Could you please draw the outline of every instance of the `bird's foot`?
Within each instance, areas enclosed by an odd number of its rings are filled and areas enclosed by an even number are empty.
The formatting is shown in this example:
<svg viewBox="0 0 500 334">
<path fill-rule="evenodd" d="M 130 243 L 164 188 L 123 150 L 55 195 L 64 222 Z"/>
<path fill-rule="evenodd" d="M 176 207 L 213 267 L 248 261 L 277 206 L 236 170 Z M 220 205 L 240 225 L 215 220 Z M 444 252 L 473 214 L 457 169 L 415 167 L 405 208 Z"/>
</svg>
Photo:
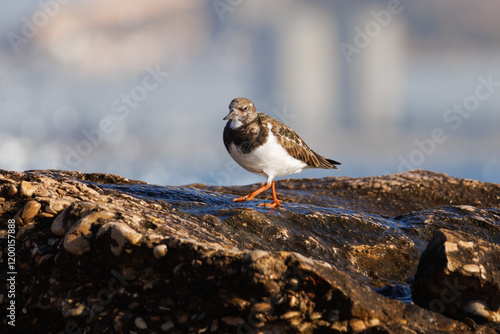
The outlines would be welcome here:
<svg viewBox="0 0 500 334">
<path fill-rule="evenodd" d="M 281 207 L 283 206 L 279 203 L 283 202 L 280 200 L 276 201 L 274 201 L 270 203 L 262 203 L 258 204 L 258 206 L 262 206 L 268 208 L 272 208 Z"/>
<path fill-rule="evenodd" d="M 244 196 L 232 199 L 233 202 L 241 202 L 250 201 L 254 200 L 254 196 L 253 196 L 248 195 Z"/>
</svg>

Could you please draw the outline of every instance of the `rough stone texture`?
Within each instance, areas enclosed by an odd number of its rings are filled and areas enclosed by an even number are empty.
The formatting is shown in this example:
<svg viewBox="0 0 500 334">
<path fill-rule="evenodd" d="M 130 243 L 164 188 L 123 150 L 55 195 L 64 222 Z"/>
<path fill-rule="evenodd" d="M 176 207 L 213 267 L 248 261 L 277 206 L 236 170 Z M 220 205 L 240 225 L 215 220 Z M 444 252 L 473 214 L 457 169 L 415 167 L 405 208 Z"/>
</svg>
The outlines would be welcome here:
<svg viewBox="0 0 500 334">
<path fill-rule="evenodd" d="M 7 222 L 23 210 L 27 202 L 36 201 L 41 207 L 31 222 L 16 227 L 16 330 L 21 332 L 66 333 L 151 333 L 228 333 L 245 332 L 280 333 L 451 333 L 494 333 L 499 330 L 495 323 L 479 324 L 470 319 L 456 320 L 411 304 L 383 296 L 409 301 L 411 278 L 415 273 L 420 256 L 435 232 L 442 228 L 452 231 L 461 231 L 493 244 L 500 243 L 500 186 L 423 171 L 368 178 L 334 178 L 279 181 L 277 187 L 284 205 L 281 209 L 270 210 L 257 207 L 258 202 L 232 203 L 230 194 L 242 194 L 258 187 L 156 186 L 108 174 L 50 171 L 28 171 L 24 173 L 0 171 L 0 242 L 3 264 L 7 261 Z M 3 291 L 0 296 L 0 307 L 4 310 L 9 299 Z M 0 332 L 9 332 L 7 318 L 3 317 Z M 484 305 L 471 303 L 468 307 L 479 312 Z M 1 277 L 5 280 L 9 276 L 2 265 Z"/>
<path fill-rule="evenodd" d="M 469 317 L 481 322 L 500 322 L 500 246 L 458 231 L 450 231 L 442 229 L 434 235 L 421 257 L 416 274 L 412 292 L 415 303 L 457 319 L 463 319 Z"/>
</svg>

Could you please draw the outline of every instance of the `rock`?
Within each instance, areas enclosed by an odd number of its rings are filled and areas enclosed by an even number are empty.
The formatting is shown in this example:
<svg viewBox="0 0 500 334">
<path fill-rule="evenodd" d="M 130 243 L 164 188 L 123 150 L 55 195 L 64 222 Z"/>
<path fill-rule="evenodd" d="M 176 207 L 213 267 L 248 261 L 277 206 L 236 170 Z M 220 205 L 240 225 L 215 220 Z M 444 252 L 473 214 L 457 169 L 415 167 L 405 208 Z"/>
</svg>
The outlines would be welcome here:
<svg viewBox="0 0 500 334">
<path fill-rule="evenodd" d="M 165 332 L 166 332 L 174 328 L 175 326 L 175 325 L 172 321 L 168 321 L 168 322 L 163 323 L 161 327 L 161 330 Z"/>
<path fill-rule="evenodd" d="M 80 218 L 85 216 L 97 208 L 97 206 L 95 203 L 87 202 L 83 202 L 74 202 L 57 216 L 51 226 L 51 232 L 58 236 L 63 236 Z"/>
<path fill-rule="evenodd" d="M 157 259 L 159 259 L 166 255 L 166 254 L 168 250 L 167 245 L 161 244 L 156 246 L 155 246 L 153 250 L 154 256 Z"/>
<path fill-rule="evenodd" d="M 2 189 L 6 196 L 9 197 L 14 197 L 18 192 L 17 187 L 13 184 L 8 184 L 3 186 L 2 185 Z"/>
<path fill-rule="evenodd" d="M 115 242 L 110 245 L 112 253 L 116 256 L 120 255 L 126 243 L 129 243 L 133 245 L 137 244 L 141 238 L 141 234 L 137 233 L 134 229 L 123 223 L 110 222 L 106 224 L 101 227 L 99 231 L 97 236 L 102 236 L 106 232 L 110 230 L 112 232 L 110 233 L 111 239 Z M 114 215 L 109 214 L 108 218 L 110 218 Z M 166 245 L 165 248 L 164 250 L 166 254 Z M 100 218 L 105 217 L 101 216 Z"/>
<path fill-rule="evenodd" d="M 434 235 L 421 257 L 414 280 L 412 293 L 414 302 L 437 313 L 441 313 L 456 319 L 465 320 L 466 316 L 481 322 L 500 322 L 500 246 L 461 232 L 440 229 Z"/>
<path fill-rule="evenodd" d="M 437 230 L 463 231 L 490 244 L 500 244 L 500 185 L 464 180 L 426 171 L 417 171 L 377 177 L 286 180 L 278 181 L 284 207 L 273 211 L 257 207 L 258 202 L 236 203 L 231 201 L 233 195 L 253 191 L 258 185 L 242 187 L 211 187 L 201 184 L 182 187 L 152 185 L 107 174 L 54 171 L 9 172 L 0 170 L 0 184 L 19 186 L 28 183 L 35 189 L 29 196 L 9 196 L 3 187 L 0 194 L 0 247 L 4 255 L 8 247 L 8 220 L 19 219 L 30 200 L 42 205 L 32 223 L 16 228 L 16 285 L 16 329 L 20 332 L 73 332 L 90 333 L 111 332 L 221 332 L 305 333 L 322 332 L 433 333 L 494 333 L 499 330 L 493 297 L 481 296 L 464 302 L 462 309 L 467 318 L 460 321 L 411 303 L 410 286 L 422 253 Z M 486 263 L 471 260 L 456 270 L 471 280 L 491 279 Z M 466 239 L 457 244 L 457 249 L 475 248 L 476 241 Z M 4 320 L 0 326 L 0 333 L 12 330 Z M 3 294 L 3 305 L 9 302 L 8 294 Z"/>
<path fill-rule="evenodd" d="M 139 317 L 137 317 L 134 322 L 135 324 L 138 329 L 143 329 L 141 330 L 147 329 L 147 325 L 143 318 Z"/>
<path fill-rule="evenodd" d="M 20 195 L 24 197 L 31 197 L 33 194 L 35 190 L 35 189 L 31 183 L 26 181 L 22 181 L 20 187 Z"/>
<path fill-rule="evenodd" d="M 72 226 L 65 236 L 63 244 L 65 250 L 75 255 L 81 255 L 90 251 L 91 239 L 93 235 L 92 228 L 99 220 L 104 222 L 109 219 L 114 217 L 114 213 L 107 211 L 96 211 L 86 214 Z M 123 247 L 123 244 L 119 243 L 117 248 Z M 122 239 L 118 239 L 122 242 Z"/>
<path fill-rule="evenodd" d="M 245 324 L 245 320 L 243 318 L 239 317 L 230 316 L 226 316 L 221 318 L 222 322 L 232 327 L 237 327 L 241 326 Z"/>
<path fill-rule="evenodd" d="M 22 212 L 20 216 L 24 223 L 25 224 L 27 224 L 31 222 L 38 214 L 40 210 L 41 206 L 41 204 L 35 201 L 28 201 L 24 206 Z"/>
</svg>

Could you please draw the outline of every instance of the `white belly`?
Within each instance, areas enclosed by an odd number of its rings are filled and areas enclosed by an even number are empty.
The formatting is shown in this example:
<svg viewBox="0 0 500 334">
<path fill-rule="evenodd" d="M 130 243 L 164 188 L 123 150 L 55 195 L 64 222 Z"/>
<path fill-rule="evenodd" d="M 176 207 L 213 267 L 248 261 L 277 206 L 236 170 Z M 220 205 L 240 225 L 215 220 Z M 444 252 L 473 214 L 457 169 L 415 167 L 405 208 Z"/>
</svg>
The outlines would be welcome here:
<svg viewBox="0 0 500 334">
<path fill-rule="evenodd" d="M 303 162 L 290 156 L 284 148 L 278 143 L 276 138 L 270 130 L 267 142 L 249 154 L 242 154 L 233 143 L 229 148 L 229 152 L 232 158 L 245 169 L 259 175 L 266 176 L 269 182 L 276 177 L 278 177 L 300 172 L 308 166 Z"/>
</svg>

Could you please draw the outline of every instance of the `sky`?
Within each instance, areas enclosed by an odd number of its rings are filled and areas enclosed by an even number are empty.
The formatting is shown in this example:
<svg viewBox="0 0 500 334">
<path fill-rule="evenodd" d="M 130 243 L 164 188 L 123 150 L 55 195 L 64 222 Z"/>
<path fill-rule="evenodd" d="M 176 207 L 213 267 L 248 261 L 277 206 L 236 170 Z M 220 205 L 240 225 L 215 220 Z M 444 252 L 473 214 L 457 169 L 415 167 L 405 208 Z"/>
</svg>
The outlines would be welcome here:
<svg viewBox="0 0 500 334">
<path fill-rule="evenodd" d="M 318 153 L 342 163 L 340 171 L 310 170 L 290 177 L 365 176 L 388 174 L 421 168 L 464 178 L 500 183 L 500 37 L 500 6 L 494 1 L 362 1 L 240 1 L 80 0 L 48 0 L 35 2 L 24 0 L 4 4 L 0 17 L 0 168 L 9 170 L 56 169 L 111 173 L 156 184 L 181 185 L 192 183 L 235 185 L 265 181 L 262 177 L 251 174 L 235 164 L 225 150 L 222 140 L 223 120 L 231 100 L 240 96 L 250 98 L 259 110 L 291 126 Z"/>
</svg>

